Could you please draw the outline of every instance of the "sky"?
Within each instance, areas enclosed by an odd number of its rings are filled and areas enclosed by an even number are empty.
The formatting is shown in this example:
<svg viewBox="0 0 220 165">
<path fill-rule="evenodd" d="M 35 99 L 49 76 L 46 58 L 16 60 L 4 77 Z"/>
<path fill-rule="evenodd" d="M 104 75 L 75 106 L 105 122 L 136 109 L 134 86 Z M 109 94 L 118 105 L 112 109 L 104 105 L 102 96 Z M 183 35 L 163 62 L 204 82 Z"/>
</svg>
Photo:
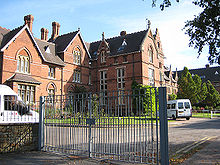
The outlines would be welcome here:
<svg viewBox="0 0 220 165">
<path fill-rule="evenodd" d="M 192 0 L 182 0 L 178 3 L 174 0 L 172 2 L 172 6 L 164 10 L 166 11 L 161 11 L 158 4 L 163 0 L 157 0 L 158 2 L 157 7 L 152 8 L 151 4 L 153 0 L 18 0 L 1 0 L 0 21 L 1 19 L 0 26 L 11 30 L 24 24 L 24 16 L 30 14 L 34 15 L 33 30 L 32 30 L 35 37 L 40 38 L 40 29 L 43 27 L 49 30 L 49 37 L 51 36 L 52 26 L 52 22 L 56 21 L 61 24 L 60 31 L 60 35 L 78 30 L 79 27 L 84 40 L 85 42 L 93 42 L 101 39 L 102 33 L 103 31 L 105 34 L 105 38 L 110 38 L 119 35 L 122 30 L 124 30 L 129 33 L 145 30 L 147 29 L 147 19 L 151 21 L 151 29 L 154 33 L 157 27 L 158 28 L 165 57 L 165 66 L 171 66 L 171 70 L 182 70 L 184 66 L 188 67 L 190 69 L 206 67 L 204 66 L 209 63 L 207 59 L 208 55 L 208 52 L 206 48 L 198 59 L 198 52 L 192 47 L 188 47 L 189 37 L 184 32 L 183 28 L 186 21 L 194 18 L 194 15 L 196 15 L 202 11 L 200 8 L 192 4 Z"/>
</svg>

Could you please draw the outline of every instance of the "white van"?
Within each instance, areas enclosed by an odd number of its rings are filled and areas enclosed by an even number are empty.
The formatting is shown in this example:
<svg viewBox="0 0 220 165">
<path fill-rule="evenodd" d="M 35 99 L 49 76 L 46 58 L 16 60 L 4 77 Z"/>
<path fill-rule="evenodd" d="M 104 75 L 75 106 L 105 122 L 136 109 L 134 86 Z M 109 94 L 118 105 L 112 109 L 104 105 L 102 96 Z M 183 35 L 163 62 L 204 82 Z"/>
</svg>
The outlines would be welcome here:
<svg viewBox="0 0 220 165">
<path fill-rule="evenodd" d="M 37 112 L 30 110 L 30 107 L 26 105 L 18 95 L 18 94 L 14 92 L 11 88 L 5 85 L 0 85 L 0 123 L 38 123 L 39 121 L 39 115 Z"/>
<path fill-rule="evenodd" d="M 167 102 L 167 114 L 168 118 L 173 118 L 175 120 L 177 118 L 186 118 L 186 120 L 189 120 L 192 115 L 192 109 L 191 104 L 189 99 L 178 99 L 176 100 L 171 100 Z"/>
</svg>

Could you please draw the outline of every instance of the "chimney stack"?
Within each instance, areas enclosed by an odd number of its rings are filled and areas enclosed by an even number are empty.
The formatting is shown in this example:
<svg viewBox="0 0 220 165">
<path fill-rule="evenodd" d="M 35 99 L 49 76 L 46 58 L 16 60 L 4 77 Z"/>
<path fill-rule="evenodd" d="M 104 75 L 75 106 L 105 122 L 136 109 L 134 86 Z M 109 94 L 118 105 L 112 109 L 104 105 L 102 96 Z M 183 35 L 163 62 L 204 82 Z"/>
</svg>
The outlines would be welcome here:
<svg viewBox="0 0 220 165">
<path fill-rule="evenodd" d="M 51 37 L 54 41 L 55 39 L 55 38 L 59 36 L 59 32 L 60 24 L 56 22 L 52 22 L 52 33 Z"/>
<path fill-rule="evenodd" d="M 120 34 L 120 36 L 125 36 L 126 35 L 126 31 L 121 31 Z"/>
<path fill-rule="evenodd" d="M 32 24 L 33 26 L 34 17 L 32 15 L 28 15 L 24 17 L 24 24 L 27 24 L 31 32 L 32 32 Z"/>
<path fill-rule="evenodd" d="M 47 41 L 48 39 L 48 35 L 49 31 L 45 28 L 41 28 L 41 40 Z"/>
</svg>

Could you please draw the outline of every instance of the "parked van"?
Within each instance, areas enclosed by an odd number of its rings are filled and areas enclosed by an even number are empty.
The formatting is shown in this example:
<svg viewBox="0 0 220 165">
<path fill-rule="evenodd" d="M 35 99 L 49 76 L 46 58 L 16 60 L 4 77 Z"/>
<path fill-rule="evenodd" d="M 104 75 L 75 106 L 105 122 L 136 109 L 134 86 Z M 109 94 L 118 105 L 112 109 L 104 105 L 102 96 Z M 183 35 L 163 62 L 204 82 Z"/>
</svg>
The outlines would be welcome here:
<svg viewBox="0 0 220 165">
<path fill-rule="evenodd" d="M 27 106 L 18 95 L 18 94 L 14 92 L 11 88 L 5 85 L 0 85 L 0 123 L 34 123 L 39 122 L 39 114 L 36 112 L 30 109 L 30 106 Z"/>
<path fill-rule="evenodd" d="M 176 100 L 171 100 L 167 102 L 167 112 L 168 118 L 174 118 L 172 119 L 181 118 L 186 118 L 188 121 L 192 115 L 192 109 L 191 104 L 189 99 L 178 99 Z"/>
</svg>

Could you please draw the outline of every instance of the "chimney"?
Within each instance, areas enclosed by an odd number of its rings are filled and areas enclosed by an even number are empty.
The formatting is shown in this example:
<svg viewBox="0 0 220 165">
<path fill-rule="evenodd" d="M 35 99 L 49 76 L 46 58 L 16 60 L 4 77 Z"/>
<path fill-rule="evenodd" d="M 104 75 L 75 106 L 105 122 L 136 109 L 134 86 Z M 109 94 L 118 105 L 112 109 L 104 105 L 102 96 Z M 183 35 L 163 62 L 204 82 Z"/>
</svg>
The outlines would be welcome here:
<svg viewBox="0 0 220 165">
<path fill-rule="evenodd" d="M 120 36 L 125 36 L 126 35 L 126 31 L 121 31 L 120 34 Z"/>
<path fill-rule="evenodd" d="M 33 26 L 34 17 L 32 15 L 28 15 L 24 17 L 24 24 L 27 24 L 31 32 L 32 32 L 32 24 Z"/>
<path fill-rule="evenodd" d="M 41 28 L 41 40 L 43 40 L 47 41 L 48 39 L 48 35 L 49 31 L 45 28 Z"/>
<path fill-rule="evenodd" d="M 56 22 L 52 22 L 52 36 L 51 37 L 54 41 L 55 38 L 59 36 L 59 32 L 60 24 Z"/>
<path fill-rule="evenodd" d="M 208 68 L 209 68 L 209 64 L 206 64 L 205 67 Z"/>
</svg>

